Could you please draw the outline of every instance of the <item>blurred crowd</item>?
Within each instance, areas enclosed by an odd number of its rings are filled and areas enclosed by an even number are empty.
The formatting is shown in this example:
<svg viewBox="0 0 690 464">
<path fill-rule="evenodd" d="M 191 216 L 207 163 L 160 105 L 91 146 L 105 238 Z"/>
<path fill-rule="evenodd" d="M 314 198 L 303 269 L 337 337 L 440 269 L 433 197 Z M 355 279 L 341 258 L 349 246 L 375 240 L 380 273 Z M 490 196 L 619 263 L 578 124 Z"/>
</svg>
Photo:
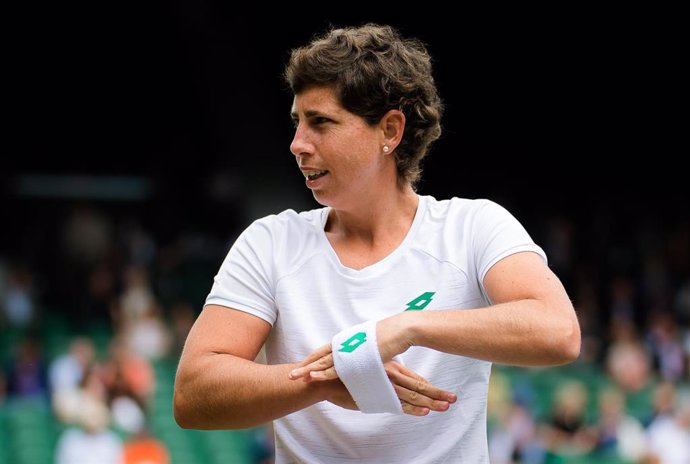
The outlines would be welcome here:
<svg viewBox="0 0 690 464">
<path fill-rule="evenodd" d="M 101 463 L 160 464 L 172 462 L 167 441 L 157 436 L 150 423 L 156 386 L 155 365 L 174 365 L 211 283 L 218 260 L 224 256 L 228 245 L 194 233 L 184 234 L 163 245 L 130 217 L 119 224 L 98 208 L 78 204 L 74 206 L 61 228 L 55 232 L 54 255 L 34 266 L 19 258 L 0 257 L 0 329 L 2 333 L 0 383 L 0 432 L 4 432 L 2 411 L 45 409 L 56 423 L 59 434 L 53 449 L 55 464 Z M 260 432 L 253 455 L 259 463 L 272 456 L 271 444 Z M 172 423 L 172 397 L 164 398 L 167 422 Z M 20 452 L 4 456 L 0 449 L 0 462 Z M 165 381 L 170 389 L 173 370 Z"/>
<path fill-rule="evenodd" d="M 170 463 L 166 442 L 155 436 L 149 424 L 151 398 L 156 388 L 153 366 L 162 360 L 174 362 L 210 288 L 213 276 L 234 238 L 202 230 L 186 230 L 164 234 L 131 217 L 114 218 L 94 205 L 74 205 L 53 235 L 51 255 L 24 259 L 21 253 L 0 257 L 0 328 L 3 334 L 14 334 L 13 343 L 3 343 L 0 378 L 0 409 L 18 399 L 32 398 L 45 405 L 62 428 L 55 449 L 55 463 L 78 463 L 85 450 L 100 463 L 118 462 L 124 455 L 129 462 Z M 543 463 L 570 462 L 690 463 L 690 224 L 685 220 L 620 224 L 604 216 L 587 223 L 559 214 L 534 224 L 524 221 L 536 242 L 545 248 L 552 268 L 561 277 L 575 305 L 581 323 L 583 340 L 581 358 L 571 366 L 553 369 L 521 369 L 495 365 L 489 396 L 489 439 L 493 464 L 520 462 Z M 270 429 L 255 445 L 255 462 L 271 462 Z M 45 334 L 62 327 L 70 337 L 46 346 Z M 106 340 L 91 337 L 94 327 L 104 329 Z"/>
<path fill-rule="evenodd" d="M 579 222 L 562 215 L 548 217 L 533 238 L 546 249 L 551 266 L 562 279 L 574 303 L 582 329 L 582 349 L 580 358 L 573 365 L 552 369 L 520 369 L 495 366 L 490 392 L 490 448 L 493 463 L 531 462 L 538 463 L 580 462 L 625 463 L 690 463 L 690 224 L 684 214 L 664 222 L 644 214 L 622 220 L 620 215 L 610 212 Z"/>
</svg>

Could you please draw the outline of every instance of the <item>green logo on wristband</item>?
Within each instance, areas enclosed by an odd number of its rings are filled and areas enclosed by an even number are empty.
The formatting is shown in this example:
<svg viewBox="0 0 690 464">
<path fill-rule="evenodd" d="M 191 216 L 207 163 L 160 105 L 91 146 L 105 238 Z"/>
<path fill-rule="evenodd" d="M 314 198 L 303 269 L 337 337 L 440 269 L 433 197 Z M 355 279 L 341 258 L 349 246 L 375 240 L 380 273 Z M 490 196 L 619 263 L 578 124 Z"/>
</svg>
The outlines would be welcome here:
<svg viewBox="0 0 690 464">
<path fill-rule="evenodd" d="M 353 351 L 365 342 L 366 342 L 366 332 L 358 332 L 342 343 L 342 347 L 339 351 L 348 353 Z"/>
</svg>

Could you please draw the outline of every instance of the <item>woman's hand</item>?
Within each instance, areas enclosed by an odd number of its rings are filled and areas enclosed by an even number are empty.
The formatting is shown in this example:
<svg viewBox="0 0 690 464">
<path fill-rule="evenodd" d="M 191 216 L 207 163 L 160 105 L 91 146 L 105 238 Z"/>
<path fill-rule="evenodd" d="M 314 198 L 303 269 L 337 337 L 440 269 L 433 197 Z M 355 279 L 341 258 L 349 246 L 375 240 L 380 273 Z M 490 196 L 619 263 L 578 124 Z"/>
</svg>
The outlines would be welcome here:
<svg viewBox="0 0 690 464">
<path fill-rule="evenodd" d="M 313 385 L 317 385 L 326 391 L 324 395 L 326 400 L 342 408 L 352 410 L 359 410 L 358 406 L 345 386 L 339 378 L 333 380 L 314 382 Z"/>
<path fill-rule="evenodd" d="M 378 350 L 384 364 L 395 356 L 406 351 L 411 345 L 404 335 L 399 336 L 406 333 L 405 326 L 405 312 L 379 321 L 376 326 Z M 338 378 L 334 365 L 331 343 L 329 343 L 318 348 L 311 353 L 299 364 L 298 368 L 292 370 L 289 375 L 291 379 L 302 378 L 306 381 L 315 380 L 330 380 Z"/>
<path fill-rule="evenodd" d="M 337 379 L 338 377 L 336 370 L 335 370 L 331 344 L 329 343 L 318 348 L 308 355 L 298 366 L 289 373 L 289 378 L 294 380 L 301 378 L 305 381 L 318 380 L 323 381 Z"/>
<path fill-rule="evenodd" d="M 431 410 L 440 412 L 448 409 L 457 399 L 454 393 L 442 390 L 434 386 L 420 375 L 399 363 L 391 360 L 384 363 L 385 370 L 401 402 L 403 411 L 407 414 L 418 416 L 424 416 Z M 343 391 L 344 387 L 338 376 L 334 366 L 331 345 L 327 344 L 315 350 L 302 361 L 299 366 L 291 371 L 289 375 L 292 380 L 301 379 L 307 382 L 315 381 L 322 382 L 338 382 L 334 387 L 343 387 L 334 389 L 334 395 L 328 400 L 346 409 L 357 409 L 349 393 L 345 396 Z"/>
</svg>

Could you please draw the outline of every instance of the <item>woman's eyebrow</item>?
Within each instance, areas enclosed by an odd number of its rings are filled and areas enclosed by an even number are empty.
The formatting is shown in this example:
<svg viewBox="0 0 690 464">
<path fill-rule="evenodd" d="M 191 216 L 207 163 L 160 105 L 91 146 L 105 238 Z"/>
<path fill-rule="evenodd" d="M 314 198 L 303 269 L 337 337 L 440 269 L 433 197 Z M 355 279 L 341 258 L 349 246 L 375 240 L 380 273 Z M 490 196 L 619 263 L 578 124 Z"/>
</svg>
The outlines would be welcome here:
<svg viewBox="0 0 690 464">
<path fill-rule="evenodd" d="M 305 117 L 308 118 L 314 116 L 324 116 L 331 117 L 327 115 L 327 114 L 320 111 L 314 110 L 306 110 L 304 113 Z M 298 120 L 299 118 L 298 113 L 293 111 L 290 113 L 290 117 L 294 120 Z"/>
</svg>

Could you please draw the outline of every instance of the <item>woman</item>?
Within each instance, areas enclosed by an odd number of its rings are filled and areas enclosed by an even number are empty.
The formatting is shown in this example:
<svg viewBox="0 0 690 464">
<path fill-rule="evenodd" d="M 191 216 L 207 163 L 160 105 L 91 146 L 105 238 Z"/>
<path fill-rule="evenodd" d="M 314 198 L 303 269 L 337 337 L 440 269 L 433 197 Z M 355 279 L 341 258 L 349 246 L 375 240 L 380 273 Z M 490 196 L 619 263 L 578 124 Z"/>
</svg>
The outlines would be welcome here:
<svg viewBox="0 0 690 464">
<path fill-rule="evenodd" d="M 199 429 L 246 428 L 274 420 L 277 462 L 488 462 L 486 435 L 486 398 L 491 362 L 519 365 L 556 365 L 573 361 L 579 354 L 579 326 L 568 295 L 523 227 L 503 208 L 487 200 L 454 199 L 441 201 L 415 193 L 414 186 L 420 175 L 420 162 L 440 133 L 441 103 L 432 77 L 430 57 L 420 41 L 404 39 L 391 27 L 369 24 L 361 27 L 332 30 L 292 53 L 285 75 L 294 95 L 292 115 L 297 130 L 290 148 L 310 190 L 324 208 L 298 213 L 291 210 L 255 221 L 237 240 L 222 265 L 203 310 L 190 333 L 180 361 L 175 388 L 175 415 L 180 426 Z M 265 343 L 268 365 L 253 362 Z"/>
</svg>

